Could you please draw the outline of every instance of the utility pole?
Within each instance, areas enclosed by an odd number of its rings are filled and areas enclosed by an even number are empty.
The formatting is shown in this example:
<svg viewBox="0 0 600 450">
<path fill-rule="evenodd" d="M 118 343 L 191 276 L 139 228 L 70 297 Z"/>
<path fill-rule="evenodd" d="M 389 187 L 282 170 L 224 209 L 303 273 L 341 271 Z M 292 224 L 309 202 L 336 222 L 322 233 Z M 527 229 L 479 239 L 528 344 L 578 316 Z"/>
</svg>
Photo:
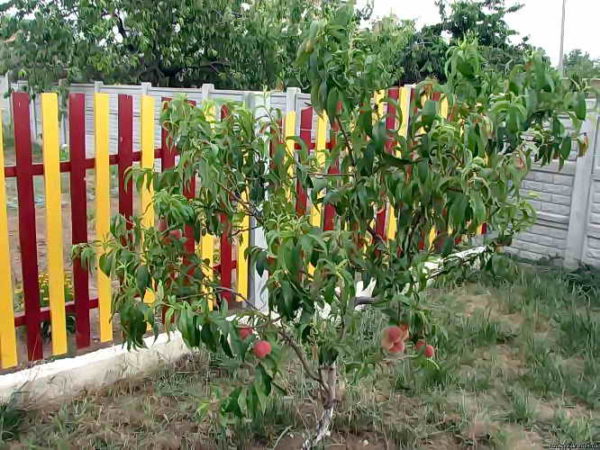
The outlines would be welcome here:
<svg viewBox="0 0 600 450">
<path fill-rule="evenodd" d="M 561 25 L 560 46 L 560 50 L 558 68 L 560 75 L 564 77 L 564 38 L 565 28 L 566 6 L 566 0 L 562 0 L 562 12 Z"/>
</svg>

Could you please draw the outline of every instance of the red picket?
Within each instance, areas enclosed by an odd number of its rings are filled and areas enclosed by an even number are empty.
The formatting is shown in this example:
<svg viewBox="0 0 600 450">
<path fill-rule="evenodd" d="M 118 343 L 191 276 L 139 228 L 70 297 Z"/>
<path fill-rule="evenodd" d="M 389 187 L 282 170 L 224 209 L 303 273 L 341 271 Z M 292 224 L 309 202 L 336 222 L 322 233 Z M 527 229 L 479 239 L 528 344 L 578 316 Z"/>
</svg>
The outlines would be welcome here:
<svg viewBox="0 0 600 450">
<path fill-rule="evenodd" d="M 86 160 L 85 127 L 85 94 L 70 94 L 68 111 L 69 133 L 69 143 L 71 164 L 70 177 L 71 203 L 72 244 L 88 243 L 87 224 L 87 196 L 85 158 Z M 77 348 L 84 348 L 90 346 L 90 306 L 88 272 L 81 264 L 80 259 L 76 258 L 73 261 L 73 280 L 75 311 L 76 339 Z"/>
<path fill-rule="evenodd" d="M 190 253 L 194 253 L 196 244 L 194 237 L 194 231 L 192 226 L 186 226 L 184 230 L 184 235 L 186 239 L 185 246 L 186 252 Z M 193 177 L 184 187 L 183 193 L 186 198 L 191 199 L 195 198 L 196 192 L 196 181 Z M 196 102 L 190 100 L 189 102 L 192 106 L 196 106 Z"/>
<path fill-rule="evenodd" d="M 323 231 L 333 230 L 336 211 L 335 206 L 327 202 L 324 207 Z M 330 149 L 333 150 L 336 144 L 336 136 L 339 131 L 339 125 L 336 121 L 332 126 L 330 140 Z M 339 160 L 337 160 L 328 168 L 328 174 L 333 175 L 340 175 Z M 341 109 L 341 103 L 338 103 L 337 110 Z"/>
<path fill-rule="evenodd" d="M 309 107 L 301 111 L 300 132 L 300 137 L 307 147 L 309 152 L 311 152 L 311 138 L 313 119 L 313 107 Z M 303 187 L 299 178 L 297 178 L 296 193 L 297 191 L 296 212 L 299 216 L 306 214 L 307 208 L 307 192 Z"/>
<path fill-rule="evenodd" d="M 133 150 L 133 100 L 132 96 L 122 94 L 118 96 L 118 164 L 119 192 L 119 213 L 129 220 L 133 215 L 133 184 L 130 176 L 126 183 L 127 171 L 132 167 L 134 159 Z"/>
<path fill-rule="evenodd" d="M 174 146 L 171 145 L 171 141 L 169 137 L 167 129 L 163 125 L 161 128 L 161 170 L 164 171 L 167 169 L 172 168 L 175 164 L 175 160 L 176 152 Z M 164 109 L 168 108 L 168 104 L 172 99 L 168 97 L 162 97 L 161 100 Z"/>
<path fill-rule="evenodd" d="M 232 286 L 233 256 L 233 252 L 232 243 L 230 237 L 231 231 L 231 224 L 226 215 L 221 213 L 220 220 L 224 227 L 223 231 L 220 237 L 220 263 L 219 267 L 221 287 L 229 290 L 230 291 L 224 290 L 221 296 L 227 300 L 228 304 L 232 304 L 232 294 L 231 290 Z M 221 109 L 221 118 L 223 119 L 227 117 L 230 113 L 226 105 L 223 105 Z"/>
<path fill-rule="evenodd" d="M 16 155 L 16 170 L 18 197 L 19 233 L 25 309 L 25 320 L 27 332 L 27 350 L 29 360 L 43 359 L 43 352 L 40 328 L 40 293 L 38 275 L 38 262 L 36 232 L 36 225 L 32 163 L 32 151 L 30 121 L 29 96 L 26 92 L 13 92 L 12 97 L 12 102 L 14 122 L 14 132 Z"/>
</svg>

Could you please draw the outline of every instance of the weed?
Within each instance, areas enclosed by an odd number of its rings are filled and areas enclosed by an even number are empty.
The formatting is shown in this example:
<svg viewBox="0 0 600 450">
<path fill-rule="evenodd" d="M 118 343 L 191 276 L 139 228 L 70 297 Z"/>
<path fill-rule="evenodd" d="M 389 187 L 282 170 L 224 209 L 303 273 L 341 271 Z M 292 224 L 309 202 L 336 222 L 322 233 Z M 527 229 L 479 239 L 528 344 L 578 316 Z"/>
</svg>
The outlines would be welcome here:
<svg viewBox="0 0 600 450">
<path fill-rule="evenodd" d="M 12 399 L 5 403 L 0 405 L 0 444 L 17 439 L 19 436 L 20 429 L 24 416 L 24 412 L 15 406 L 15 401 Z"/>
<path fill-rule="evenodd" d="M 593 424 L 591 420 L 587 417 L 571 418 L 561 409 L 555 414 L 554 421 L 554 430 L 559 441 L 562 442 L 571 442 L 584 443 L 596 441 L 600 438 L 600 428 L 597 424 Z"/>
<path fill-rule="evenodd" d="M 511 409 L 507 416 L 508 421 L 518 423 L 524 425 L 530 425 L 534 420 L 536 412 L 536 409 L 532 401 L 528 392 L 509 386 L 506 391 L 506 393 L 510 401 Z"/>
</svg>

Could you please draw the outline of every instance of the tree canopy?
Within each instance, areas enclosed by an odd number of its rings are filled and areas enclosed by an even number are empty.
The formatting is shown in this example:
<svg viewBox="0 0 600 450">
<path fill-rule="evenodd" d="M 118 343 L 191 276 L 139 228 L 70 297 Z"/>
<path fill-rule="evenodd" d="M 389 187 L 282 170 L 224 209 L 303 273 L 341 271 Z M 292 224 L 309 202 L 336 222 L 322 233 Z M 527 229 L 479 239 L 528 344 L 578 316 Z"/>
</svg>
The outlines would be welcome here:
<svg viewBox="0 0 600 450">
<path fill-rule="evenodd" d="M 401 50 L 399 60 L 404 70 L 402 81 L 406 83 L 417 83 L 429 76 L 445 81 L 444 63 L 449 48 L 467 39 L 477 39 L 480 51 L 485 60 L 485 65 L 506 74 L 515 64 L 523 63 L 528 53 L 534 49 L 528 44 L 526 36 L 517 41 L 518 33 L 507 25 L 506 18 L 509 14 L 519 11 L 523 5 L 506 6 L 505 0 L 460 0 L 450 3 L 446 0 L 436 0 L 440 16 L 440 23 L 425 26 L 413 34 L 409 47 Z"/>
<path fill-rule="evenodd" d="M 600 78 L 600 59 L 593 59 L 590 54 L 579 49 L 575 49 L 564 56 L 564 68 L 566 76 L 577 77 L 581 79 L 587 79 Z"/>
<path fill-rule="evenodd" d="M 192 87 L 211 82 L 220 88 L 241 89 L 270 89 L 297 86 L 307 90 L 309 85 L 306 71 L 293 65 L 303 32 L 313 20 L 326 20 L 345 0 L 159 0 L 116 0 L 91 2 L 87 0 L 10 0 L 0 5 L 0 72 L 9 72 L 12 77 L 27 80 L 31 91 L 38 92 L 61 80 L 69 82 L 87 82 L 95 80 L 119 84 L 147 82 L 163 86 Z M 487 64 L 502 72 L 522 61 L 529 47 L 525 40 L 517 44 L 511 42 L 517 33 L 506 24 L 505 17 L 520 6 L 505 6 L 505 0 L 460 0 L 449 5 L 439 0 L 440 22 L 420 29 L 410 20 L 401 21 L 392 16 L 370 21 L 370 6 L 356 13 L 353 20 L 362 25 L 356 33 L 363 36 L 357 42 L 363 49 L 381 55 L 382 68 L 391 75 L 392 82 L 419 82 L 430 76 L 445 81 L 444 66 L 448 49 L 468 37 L 477 39 Z"/>
</svg>

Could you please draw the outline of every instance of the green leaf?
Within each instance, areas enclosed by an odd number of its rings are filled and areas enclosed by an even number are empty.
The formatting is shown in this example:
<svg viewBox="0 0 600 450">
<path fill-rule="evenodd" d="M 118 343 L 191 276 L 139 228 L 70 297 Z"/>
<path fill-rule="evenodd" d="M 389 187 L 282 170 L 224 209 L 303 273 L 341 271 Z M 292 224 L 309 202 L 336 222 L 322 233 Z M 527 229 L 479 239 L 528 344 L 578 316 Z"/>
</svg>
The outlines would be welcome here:
<svg viewBox="0 0 600 450">
<path fill-rule="evenodd" d="M 339 97 L 339 93 L 336 87 L 332 87 L 334 88 L 330 89 L 327 95 L 327 105 L 326 109 L 328 116 L 331 121 L 336 116 Z"/>
</svg>

